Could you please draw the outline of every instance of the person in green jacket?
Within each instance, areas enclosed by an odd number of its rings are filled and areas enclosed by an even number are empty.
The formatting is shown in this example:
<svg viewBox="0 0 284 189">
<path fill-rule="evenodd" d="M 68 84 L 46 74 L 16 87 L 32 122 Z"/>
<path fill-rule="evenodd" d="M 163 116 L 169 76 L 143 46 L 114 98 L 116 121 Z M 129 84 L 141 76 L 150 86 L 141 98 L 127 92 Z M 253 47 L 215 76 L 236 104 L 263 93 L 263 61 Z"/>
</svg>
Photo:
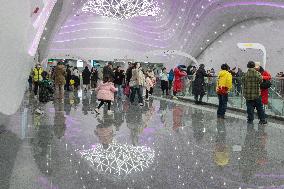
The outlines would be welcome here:
<svg viewBox="0 0 284 189">
<path fill-rule="evenodd" d="M 259 124 L 267 124 L 266 118 L 263 107 L 260 90 L 260 85 L 262 82 L 262 78 L 261 74 L 257 71 L 255 69 L 255 62 L 251 61 L 247 64 L 248 71 L 246 72 L 242 78 L 243 88 L 243 93 L 244 97 L 246 100 L 247 111 L 248 117 L 247 121 L 249 124 L 253 124 L 254 116 L 254 109 L 256 108 L 259 120 Z"/>
</svg>

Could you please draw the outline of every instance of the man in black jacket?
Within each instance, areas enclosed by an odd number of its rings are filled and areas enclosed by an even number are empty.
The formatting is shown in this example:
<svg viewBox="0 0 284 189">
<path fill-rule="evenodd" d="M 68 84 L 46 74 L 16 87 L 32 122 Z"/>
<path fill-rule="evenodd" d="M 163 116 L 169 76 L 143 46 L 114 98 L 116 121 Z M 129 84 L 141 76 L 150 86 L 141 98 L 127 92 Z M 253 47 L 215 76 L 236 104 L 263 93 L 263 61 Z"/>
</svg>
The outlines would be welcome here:
<svg viewBox="0 0 284 189">
<path fill-rule="evenodd" d="M 113 66 L 111 62 L 109 62 L 103 69 L 103 78 L 107 78 L 105 77 L 111 78 L 112 81 L 114 78 Z"/>
<path fill-rule="evenodd" d="M 124 82 L 125 76 L 123 72 L 123 69 L 122 71 L 120 66 L 117 66 L 116 70 L 114 74 L 114 83 L 116 88 L 118 88 L 117 96 L 119 99 L 123 99 L 123 95 L 122 86 Z"/>
</svg>

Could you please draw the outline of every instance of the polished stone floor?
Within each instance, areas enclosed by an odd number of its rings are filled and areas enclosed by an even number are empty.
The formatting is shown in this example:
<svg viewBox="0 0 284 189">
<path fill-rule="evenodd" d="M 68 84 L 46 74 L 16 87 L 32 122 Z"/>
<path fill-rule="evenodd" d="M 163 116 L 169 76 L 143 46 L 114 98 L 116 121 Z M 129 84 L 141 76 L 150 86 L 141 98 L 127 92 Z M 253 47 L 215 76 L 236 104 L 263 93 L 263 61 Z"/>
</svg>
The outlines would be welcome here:
<svg viewBox="0 0 284 189">
<path fill-rule="evenodd" d="M 256 120 L 255 125 L 247 125 L 245 116 L 228 113 L 225 121 L 216 119 L 216 110 L 191 104 L 155 97 L 145 104 L 142 108 L 134 105 L 130 105 L 127 101 L 114 103 L 112 107 L 114 111 L 114 115 L 107 115 L 104 109 L 100 115 L 96 115 L 92 111 L 97 104 L 95 95 L 90 92 L 86 93 L 66 93 L 64 103 L 59 102 L 43 104 L 38 104 L 28 93 L 21 108 L 14 116 L 0 116 L 0 189 L 105 189 L 145 189 L 149 188 L 156 189 L 224 189 L 247 189 L 256 188 L 277 189 L 284 188 L 284 123 L 271 123 L 264 127 L 258 125 Z M 41 115 L 34 112 L 37 107 L 45 112 Z"/>
</svg>

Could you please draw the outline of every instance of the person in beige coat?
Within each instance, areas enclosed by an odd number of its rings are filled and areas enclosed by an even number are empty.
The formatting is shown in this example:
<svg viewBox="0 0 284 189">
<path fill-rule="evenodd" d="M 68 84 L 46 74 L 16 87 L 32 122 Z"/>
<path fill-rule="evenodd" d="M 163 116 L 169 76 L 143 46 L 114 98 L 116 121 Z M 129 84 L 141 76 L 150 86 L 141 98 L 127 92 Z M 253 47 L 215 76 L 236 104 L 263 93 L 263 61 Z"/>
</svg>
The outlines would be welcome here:
<svg viewBox="0 0 284 189">
<path fill-rule="evenodd" d="M 55 82 L 54 80 L 55 84 L 55 88 L 56 96 L 58 99 L 63 99 L 64 97 L 64 86 L 66 83 L 65 77 L 66 75 L 66 71 L 64 65 L 62 63 L 58 63 L 58 64 L 55 69 L 54 74 Z"/>
</svg>

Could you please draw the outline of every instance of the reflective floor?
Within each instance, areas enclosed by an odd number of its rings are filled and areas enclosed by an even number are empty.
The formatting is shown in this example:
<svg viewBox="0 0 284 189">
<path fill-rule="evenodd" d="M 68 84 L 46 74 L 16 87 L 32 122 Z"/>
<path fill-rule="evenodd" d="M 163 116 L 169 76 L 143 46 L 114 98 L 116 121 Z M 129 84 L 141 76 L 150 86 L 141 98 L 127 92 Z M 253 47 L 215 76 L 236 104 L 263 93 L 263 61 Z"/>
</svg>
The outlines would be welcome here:
<svg viewBox="0 0 284 189">
<path fill-rule="evenodd" d="M 112 107 L 114 111 L 114 115 L 107 115 L 105 110 L 98 116 L 92 112 L 97 103 L 95 95 L 90 92 L 86 93 L 66 93 L 64 103 L 57 102 L 45 104 L 39 104 L 27 94 L 20 111 L 12 116 L 0 116 L 0 189 L 97 189 L 101 188 L 114 189 L 140 188 L 167 189 L 177 189 L 181 188 L 192 189 L 220 189 L 224 188 L 233 189 L 257 188 L 276 189 L 284 188 L 284 124 L 269 123 L 266 127 L 257 125 L 257 119 L 254 125 L 247 125 L 245 116 L 228 113 L 226 121 L 216 120 L 216 110 L 176 101 L 156 97 L 147 102 L 143 108 L 124 102 L 114 103 Z M 39 106 L 45 113 L 41 116 L 33 111 Z"/>
</svg>

